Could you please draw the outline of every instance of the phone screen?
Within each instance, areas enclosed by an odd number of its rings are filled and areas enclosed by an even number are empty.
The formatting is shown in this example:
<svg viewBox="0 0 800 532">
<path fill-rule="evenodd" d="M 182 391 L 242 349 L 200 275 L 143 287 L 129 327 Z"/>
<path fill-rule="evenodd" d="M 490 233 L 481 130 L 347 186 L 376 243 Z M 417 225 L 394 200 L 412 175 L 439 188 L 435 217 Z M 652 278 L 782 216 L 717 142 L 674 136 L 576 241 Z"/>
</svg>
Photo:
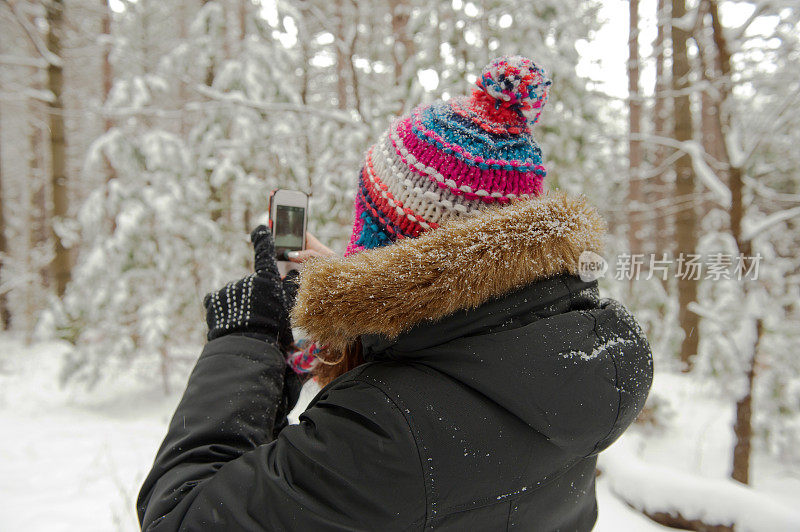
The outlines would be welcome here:
<svg viewBox="0 0 800 532">
<path fill-rule="evenodd" d="M 305 208 L 297 206 L 277 205 L 275 220 L 273 221 L 274 233 L 274 240 L 277 257 L 281 260 L 285 251 L 297 251 L 301 250 L 303 245 Z"/>
</svg>

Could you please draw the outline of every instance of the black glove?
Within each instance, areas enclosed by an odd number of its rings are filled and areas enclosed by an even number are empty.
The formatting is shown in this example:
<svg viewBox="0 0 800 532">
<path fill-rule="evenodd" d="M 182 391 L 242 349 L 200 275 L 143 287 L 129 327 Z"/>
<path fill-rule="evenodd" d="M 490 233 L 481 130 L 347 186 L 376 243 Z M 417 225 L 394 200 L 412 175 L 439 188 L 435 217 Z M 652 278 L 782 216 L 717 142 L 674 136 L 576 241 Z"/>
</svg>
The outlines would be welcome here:
<svg viewBox="0 0 800 532">
<path fill-rule="evenodd" d="M 284 287 L 277 269 L 274 253 L 274 245 L 271 233 L 266 226 L 260 225 L 250 234 L 255 252 L 255 273 L 228 284 L 219 291 L 207 294 L 204 299 L 204 303 L 209 331 L 208 341 L 232 333 L 244 333 L 270 340 L 286 350 L 293 342 L 287 309 L 284 298 Z"/>
</svg>

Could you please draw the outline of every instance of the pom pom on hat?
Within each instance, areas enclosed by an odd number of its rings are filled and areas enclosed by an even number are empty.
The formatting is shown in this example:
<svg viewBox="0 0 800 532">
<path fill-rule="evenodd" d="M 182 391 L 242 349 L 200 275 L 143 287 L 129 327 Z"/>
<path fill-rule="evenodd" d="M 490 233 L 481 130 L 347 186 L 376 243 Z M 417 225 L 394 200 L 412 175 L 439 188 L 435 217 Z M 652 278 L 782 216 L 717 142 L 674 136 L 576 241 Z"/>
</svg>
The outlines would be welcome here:
<svg viewBox="0 0 800 532">
<path fill-rule="evenodd" d="M 509 111 L 516 113 L 524 119 L 528 128 L 538 121 L 548 96 L 549 88 L 552 83 L 543 68 L 530 59 L 520 56 L 505 56 L 494 59 L 482 70 L 481 76 L 477 79 L 476 84 L 481 90 L 473 92 L 473 98 L 487 103 L 488 97 L 492 99 L 493 107 L 496 112 L 492 118 L 502 121 L 507 116 Z"/>
</svg>

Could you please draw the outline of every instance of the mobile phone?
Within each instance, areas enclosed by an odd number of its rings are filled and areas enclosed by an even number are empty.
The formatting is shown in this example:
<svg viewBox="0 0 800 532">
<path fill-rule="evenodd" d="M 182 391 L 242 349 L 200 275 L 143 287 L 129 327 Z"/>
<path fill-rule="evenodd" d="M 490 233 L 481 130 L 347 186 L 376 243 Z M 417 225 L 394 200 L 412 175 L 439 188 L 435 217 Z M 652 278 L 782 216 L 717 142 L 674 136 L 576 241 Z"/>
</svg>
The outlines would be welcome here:
<svg viewBox="0 0 800 532">
<path fill-rule="evenodd" d="M 303 192 L 294 190 L 278 189 L 271 193 L 269 201 L 269 225 L 272 231 L 278 265 L 282 275 L 290 269 L 296 269 L 299 265 L 289 262 L 286 254 L 290 251 L 299 251 L 305 249 L 306 239 L 308 196 Z"/>
</svg>

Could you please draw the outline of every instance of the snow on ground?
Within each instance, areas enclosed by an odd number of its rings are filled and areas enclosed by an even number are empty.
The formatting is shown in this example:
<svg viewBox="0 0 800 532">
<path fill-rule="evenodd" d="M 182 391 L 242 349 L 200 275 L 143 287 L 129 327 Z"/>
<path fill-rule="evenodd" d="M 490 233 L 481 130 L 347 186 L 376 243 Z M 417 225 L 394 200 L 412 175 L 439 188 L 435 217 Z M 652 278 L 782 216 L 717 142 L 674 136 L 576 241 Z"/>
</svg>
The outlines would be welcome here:
<svg viewBox="0 0 800 532">
<path fill-rule="evenodd" d="M 792 532 L 800 530 L 800 511 L 778 501 L 773 497 L 726 478 L 708 478 L 684 472 L 670 465 L 658 465 L 643 461 L 630 449 L 636 445 L 636 435 L 632 434 L 603 454 L 599 466 L 603 472 L 607 489 L 638 509 L 646 510 L 651 513 L 666 512 L 710 524 L 735 525 L 737 531 L 743 532 L 765 530 L 776 532 Z"/>
<path fill-rule="evenodd" d="M 736 529 L 743 531 L 800 531 L 800 512 L 795 508 L 800 496 L 800 475 L 789 467 L 779 470 L 779 464 L 769 456 L 756 455 L 752 465 L 752 488 L 728 479 L 732 460 L 733 436 L 733 404 L 720 399 L 708 381 L 701 381 L 693 376 L 656 374 L 652 392 L 669 399 L 674 415 L 664 433 L 643 431 L 639 426 L 631 430 L 618 442 L 600 456 L 599 463 L 605 488 L 614 496 L 622 497 L 627 503 L 652 512 L 664 511 L 677 512 L 687 518 L 701 520 L 709 524 L 736 524 Z"/>
<path fill-rule="evenodd" d="M 599 477 L 596 488 L 598 503 L 598 520 L 592 532 L 656 532 L 675 531 L 675 529 L 662 526 L 634 511 L 611 492 L 606 479 Z"/>
<path fill-rule="evenodd" d="M 733 429 L 735 405 L 718 397 L 718 392 L 712 380 L 692 376 L 656 373 L 653 385 L 653 392 L 669 399 L 674 415 L 664 433 L 647 434 L 639 432 L 629 433 L 627 437 L 636 448 L 637 455 L 647 463 L 665 465 L 675 470 L 710 479 L 727 479 L 730 474 L 734 441 Z M 769 455 L 760 453 L 755 444 L 751 467 L 751 484 L 760 492 L 785 505 L 795 507 L 800 497 L 800 465 L 781 462 Z"/>
<path fill-rule="evenodd" d="M 124 380 L 94 392 L 88 400 L 86 394 L 65 392 L 58 385 L 58 373 L 66 346 L 58 343 L 42 343 L 27 347 L 12 335 L 0 334 L 0 464 L 0 531 L 138 531 L 134 507 L 137 491 L 149 467 L 182 389 L 166 397 L 160 389 L 160 380 L 154 377 L 152 389 L 132 383 L 126 387 Z M 624 437 L 615 457 L 629 453 L 646 463 L 711 478 L 725 478 L 730 456 L 730 408 L 722 403 L 696 397 L 696 386 L 685 378 L 666 376 L 657 378 L 656 387 L 675 397 L 676 410 L 691 403 L 693 408 L 675 418 L 673 427 L 664 433 L 647 437 L 636 433 Z M 616 496 L 613 471 L 606 472 L 598 480 L 599 517 L 595 532 L 652 532 L 668 530 L 644 518 Z M 800 499 L 800 476 L 763 455 L 755 461 L 756 488 L 779 504 Z M 300 400 L 305 403 L 313 397 L 314 390 L 308 387 Z M 613 467 L 613 460 L 600 461 Z"/>
<path fill-rule="evenodd" d="M 58 343 L 43 343 L 27 348 L 8 335 L 0 335 L 0 459 L 3 468 L 0 478 L 0 531 L 90 531 L 137 530 L 134 506 L 135 497 L 164 434 L 165 426 L 179 398 L 178 393 L 166 398 L 155 384 L 153 389 L 103 390 L 91 402 L 62 390 L 58 384 L 58 373 L 66 346 Z"/>
</svg>

